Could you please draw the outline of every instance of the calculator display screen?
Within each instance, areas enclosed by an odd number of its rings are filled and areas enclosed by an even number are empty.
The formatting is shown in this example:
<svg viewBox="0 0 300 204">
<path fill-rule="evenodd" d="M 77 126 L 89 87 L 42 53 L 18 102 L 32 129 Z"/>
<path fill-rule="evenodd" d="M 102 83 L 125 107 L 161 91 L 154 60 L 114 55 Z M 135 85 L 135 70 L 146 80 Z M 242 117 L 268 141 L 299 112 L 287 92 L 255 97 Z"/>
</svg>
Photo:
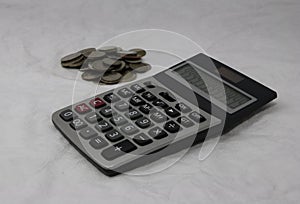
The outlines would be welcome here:
<svg viewBox="0 0 300 204">
<path fill-rule="evenodd" d="M 191 85 L 191 87 L 195 89 L 194 91 L 202 92 L 203 96 L 203 92 L 211 97 L 224 104 L 231 109 L 235 109 L 248 103 L 252 99 L 246 95 L 223 82 L 219 78 L 214 77 L 207 73 L 197 68 L 195 68 L 189 64 L 185 64 L 175 69 L 174 72 L 180 75 L 184 79 L 185 79 L 187 83 Z M 224 95 L 225 92 L 226 98 Z"/>
</svg>

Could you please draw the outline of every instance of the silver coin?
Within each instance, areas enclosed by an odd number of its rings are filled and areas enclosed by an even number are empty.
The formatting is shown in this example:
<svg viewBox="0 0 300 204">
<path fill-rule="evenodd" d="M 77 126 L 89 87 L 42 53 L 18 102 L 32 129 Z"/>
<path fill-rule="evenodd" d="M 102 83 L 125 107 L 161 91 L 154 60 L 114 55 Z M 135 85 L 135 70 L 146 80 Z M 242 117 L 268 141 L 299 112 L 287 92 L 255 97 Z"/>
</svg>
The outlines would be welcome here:
<svg viewBox="0 0 300 204">
<path fill-rule="evenodd" d="M 109 68 L 108 66 L 104 65 L 103 61 L 102 60 L 98 60 L 96 61 L 91 64 L 91 68 L 97 71 L 104 72 L 108 70 Z"/>
<path fill-rule="evenodd" d="M 92 59 L 92 60 L 96 59 L 100 59 L 104 57 L 105 57 L 106 54 L 103 52 L 97 50 L 92 52 L 88 55 L 88 59 Z"/>
<path fill-rule="evenodd" d="M 121 72 L 125 69 L 126 65 L 127 64 L 123 61 L 120 62 L 122 63 L 118 66 L 112 67 L 112 69 L 111 70 L 115 72 Z"/>
<path fill-rule="evenodd" d="M 88 48 L 84 49 L 78 52 L 80 53 L 87 58 L 89 57 L 89 55 L 93 52 L 97 50 L 94 48 Z"/>
<path fill-rule="evenodd" d="M 118 51 L 116 54 L 117 56 L 123 59 L 135 59 L 139 58 L 138 59 L 140 58 L 137 54 L 136 52 L 132 51 Z"/>
<path fill-rule="evenodd" d="M 106 47 L 102 47 L 97 50 L 107 53 L 117 52 L 120 48 L 115 46 L 104 46 Z"/>
<path fill-rule="evenodd" d="M 73 61 L 62 63 L 62 66 L 65 68 L 80 68 L 83 64 L 85 60 L 85 57 L 82 56 L 77 59 Z"/>
<path fill-rule="evenodd" d="M 104 64 L 105 65 L 109 67 L 114 66 L 120 66 L 121 65 L 121 61 L 119 60 L 117 60 L 109 58 L 105 58 L 102 60 Z"/>
<path fill-rule="evenodd" d="M 77 60 L 78 58 L 82 57 L 82 54 L 80 53 L 72 53 L 74 54 L 70 54 L 66 56 L 61 59 L 61 63 L 66 63 Z"/>
<path fill-rule="evenodd" d="M 137 76 L 136 73 L 135 73 L 132 71 L 128 70 L 124 72 L 123 75 L 123 76 L 120 82 L 129 82 L 135 80 Z"/>
<path fill-rule="evenodd" d="M 152 68 L 150 64 L 144 63 L 140 63 L 138 64 L 130 64 L 129 67 L 133 69 L 135 72 L 140 73 L 144 73 L 150 70 L 152 69 L 150 68 Z"/>
<path fill-rule="evenodd" d="M 139 48 L 133 48 L 135 49 L 131 49 L 128 51 L 132 51 L 136 52 L 139 57 L 143 57 L 148 53 L 144 50 Z"/>
<path fill-rule="evenodd" d="M 117 72 L 109 72 L 111 73 L 106 73 L 105 75 L 101 77 L 101 82 L 107 84 L 114 84 L 119 83 L 120 79 L 121 81 L 122 76 L 123 75 Z"/>
<path fill-rule="evenodd" d="M 142 59 L 140 58 L 136 58 L 138 59 L 125 59 L 125 61 L 131 64 L 138 64 L 142 63 Z"/>
<path fill-rule="evenodd" d="M 88 70 L 90 71 L 86 71 L 81 75 L 83 76 L 81 76 L 83 80 L 89 81 L 93 81 L 101 79 L 100 78 L 103 74 L 99 72 L 92 70 Z"/>
</svg>

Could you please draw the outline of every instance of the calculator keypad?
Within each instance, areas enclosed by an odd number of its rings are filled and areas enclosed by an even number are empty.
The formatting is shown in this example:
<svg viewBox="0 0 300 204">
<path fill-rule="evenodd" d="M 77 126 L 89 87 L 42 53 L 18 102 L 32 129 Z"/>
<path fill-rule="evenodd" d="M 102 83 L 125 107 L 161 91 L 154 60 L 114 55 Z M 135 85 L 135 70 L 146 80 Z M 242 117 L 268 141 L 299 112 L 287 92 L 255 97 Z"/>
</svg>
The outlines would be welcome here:
<svg viewBox="0 0 300 204">
<path fill-rule="evenodd" d="M 182 130 L 193 127 L 197 123 L 201 123 L 207 120 L 205 117 L 181 101 L 177 102 L 177 98 L 169 92 L 164 90 L 155 91 L 159 86 L 150 82 L 146 82 L 141 84 L 134 84 L 127 87 L 120 88 L 119 90 L 95 97 L 86 102 L 75 106 L 74 110 L 78 113 L 80 117 L 74 114 L 72 110 L 68 109 L 61 112 L 60 116 L 62 120 L 70 124 L 73 129 L 76 130 L 82 139 L 88 142 L 89 146 L 99 153 L 106 161 L 111 161 L 123 156 L 136 150 L 149 147 L 153 148 L 160 142 L 169 140 L 173 134 L 176 134 Z"/>
</svg>

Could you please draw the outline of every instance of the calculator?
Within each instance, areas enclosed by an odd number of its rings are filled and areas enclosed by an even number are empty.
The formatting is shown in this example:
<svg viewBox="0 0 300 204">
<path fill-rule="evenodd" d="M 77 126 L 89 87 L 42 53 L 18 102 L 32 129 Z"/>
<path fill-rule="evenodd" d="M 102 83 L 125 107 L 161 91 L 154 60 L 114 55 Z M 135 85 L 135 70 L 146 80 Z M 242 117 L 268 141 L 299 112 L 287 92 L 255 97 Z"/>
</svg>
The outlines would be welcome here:
<svg viewBox="0 0 300 204">
<path fill-rule="evenodd" d="M 232 129 L 259 111 L 261 107 L 274 100 L 277 96 L 276 92 L 228 66 L 204 54 L 200 53 L 169 68 L 155 75 L 95 96 L 66 107 L 53 113 L 52 120 L 55 126 L 70 143 L 86 158 L 103 173 L 108 176 L 114 176 L 155 161 L 163 157 L 180 151 L 202 142 L 206 139 L 208 132 L 212 135 L 224 134 Z"/>
</svg>

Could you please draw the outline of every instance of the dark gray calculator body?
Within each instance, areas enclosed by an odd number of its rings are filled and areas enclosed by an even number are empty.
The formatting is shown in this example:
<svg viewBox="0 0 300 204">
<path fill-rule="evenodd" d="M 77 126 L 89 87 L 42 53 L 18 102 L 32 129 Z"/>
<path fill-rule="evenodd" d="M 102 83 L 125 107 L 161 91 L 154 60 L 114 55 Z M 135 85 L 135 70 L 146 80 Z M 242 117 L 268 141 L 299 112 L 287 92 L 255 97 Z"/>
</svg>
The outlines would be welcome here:
<svg viewBox="0 0 300 204">
<path fill-rule="evenodd" d="M 53 114 L 52 119 L 54 124 L 71 144 L 101 171 L 108 176 L 113 176 L 151 162 L 163 157 L 204 141 L 208 132 L 212 135 L 227 132 L 252 115 L 261 107 L 277 97 L 275 92 L 257 82 L 225 65 L 203 54 L 199 54 L 156 75 L 96 96 L 60 110 Z"/>
</svg>

